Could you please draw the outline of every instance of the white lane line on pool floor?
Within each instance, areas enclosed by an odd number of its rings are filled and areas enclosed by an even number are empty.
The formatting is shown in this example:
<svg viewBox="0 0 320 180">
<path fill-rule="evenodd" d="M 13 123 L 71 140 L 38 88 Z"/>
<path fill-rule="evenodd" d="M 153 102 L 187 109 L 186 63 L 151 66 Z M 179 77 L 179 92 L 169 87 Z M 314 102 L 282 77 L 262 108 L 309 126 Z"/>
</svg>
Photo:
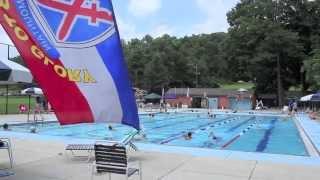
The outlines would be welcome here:
<svg viewBox="0 0 320 180">
<path fill-rule="evenodd" d="M 195 133 L 197 131 L 202 129 L 203 128 L 217 127 L 218 126 L 224 125 L 236 120 L 236 118 L 229 117 L 224 119 L 223 119 L 208 123 L 197 127 L 189 130 L 189 132 L 191 132 Z M 177 134 L 175 134 L 161 141 L 160 140 L 160 144 L 166 144 L 176 139 L 182 138 L 184 134 L 185 135 L 186 132 L 184 131 Z"/>
<path fill-rule="evenodd" d="M 247 132 L 253 128 L 253 126 L 257 124 L 257 121 L 255 121 L 255 122 L 247 126 L 248 127 L 243 130 L 238 134 L 228 141 L 222 146 L 221 145 L 221 149 L 224 149 L 230 145 L 243 135 L 247 133 Z"/>
</svg>

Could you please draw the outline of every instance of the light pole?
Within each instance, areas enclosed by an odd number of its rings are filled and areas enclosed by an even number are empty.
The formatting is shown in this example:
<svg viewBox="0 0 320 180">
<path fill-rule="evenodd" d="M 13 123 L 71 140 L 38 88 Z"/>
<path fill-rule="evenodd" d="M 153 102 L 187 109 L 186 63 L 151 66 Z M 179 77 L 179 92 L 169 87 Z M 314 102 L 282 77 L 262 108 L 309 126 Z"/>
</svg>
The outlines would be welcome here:
<svg viewBox="0 0 320 180">
<path fill-rule="evenodd" d="M 0 45 L 4 45 L 7 46 L 7 59 L 10 60 L 10 47 L 14 47 L 15 46 L 5 43 L 0 43 Z"/>
<path fill-rule="evenodd" d="M 198 77 L 200 74 L 200 72 L 198 72 L 198 65 L 195 63 L 191 63 L 187 65 L 194 67 L 193 68 L 195 69 L 195 78 L 196 82 L 195 80 L 196 87 L 197 89 L 198 85 Z"/>
</svg>

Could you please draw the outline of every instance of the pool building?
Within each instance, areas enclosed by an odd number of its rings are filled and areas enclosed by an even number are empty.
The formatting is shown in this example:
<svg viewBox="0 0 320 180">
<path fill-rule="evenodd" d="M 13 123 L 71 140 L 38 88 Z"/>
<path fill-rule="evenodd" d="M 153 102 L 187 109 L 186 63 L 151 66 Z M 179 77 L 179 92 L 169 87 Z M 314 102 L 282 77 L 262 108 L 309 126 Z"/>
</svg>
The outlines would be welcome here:
<svg viewBox="0 0 320 180">
<path fill-rule="evenodd" d="M 191 108 L 198 108 L 221 109 L 229 109 L 246 110 L 250 110 L 254 107 L 256 100 L 254 93 L 252 90 L 241 89 L 237 90 L 229 90 L 218 88 L 170 88 L 166 93 L 166 102 L 170 104 L 171 107 L 182 107 L 182 106 Z"/>
</svg>

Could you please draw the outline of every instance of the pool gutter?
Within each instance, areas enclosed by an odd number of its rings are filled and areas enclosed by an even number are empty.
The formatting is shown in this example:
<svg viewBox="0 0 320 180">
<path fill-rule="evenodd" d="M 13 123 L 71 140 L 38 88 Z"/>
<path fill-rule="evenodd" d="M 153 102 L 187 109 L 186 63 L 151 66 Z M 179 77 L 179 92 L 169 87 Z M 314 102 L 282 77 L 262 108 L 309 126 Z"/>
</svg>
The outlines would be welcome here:
<svg viewBox="0 0 320 180">
<path fill-rule="evenodd" d="M 308 154 L 312 157 L 320 157 L 320 152 L 315 145 L 301 124 L 297 116 L 296 115 L 292 118 L 296 126 L 301 137 L 305 147 L 308 152 Z"/>
</svg>

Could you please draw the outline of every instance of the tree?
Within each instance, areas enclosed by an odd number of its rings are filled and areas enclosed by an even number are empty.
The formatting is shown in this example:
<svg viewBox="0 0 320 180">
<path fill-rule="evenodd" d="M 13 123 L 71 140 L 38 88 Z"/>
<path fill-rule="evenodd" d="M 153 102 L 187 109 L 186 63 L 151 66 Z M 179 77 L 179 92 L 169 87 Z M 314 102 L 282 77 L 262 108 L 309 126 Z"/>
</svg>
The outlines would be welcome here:
<svg viewBox="0 0 320 180">
<path fill-rule="evenodd" d="M 320 49 L 316 49 L 311 53 L 312 55 L 309 59 L 305 61 L 304 65 L 307 70 L 306 77 L 308 81 L 311 85 L 310 89 L 316 91 L 320 89 Z"/>
<path fill-rule="evenodd" d="M 199 87 L 218 87 L 217 83 L 226 79 L 226 71 L 227 65 L 222 54 L 223 50 L 222 45 L 226 36 L 226 33 L 214 33 L 212 34 L 195 35 L 187 37 L 178 38 L 167 35 L 154 39 L 150 36 L 146 36 L 140 40 L 136 39 L 124 43 L 125 55 L 128 62 L 130 73 L 135 85 L 141 88 L 158 92 L 163 88 L 176 87 L 196 87 L 194 65 L 197 65 L 198 69 L 201 74 L 198 76 L 199 82 Z"/>
<path fill-rule="evenodd" d="M 231 66 L 230 70 L 237 72 L 235 75 L 244 79 L 256 79 L 257 84 L 256 88 L 258 92 L 277 92 L 278 96 L 278 102 L 279 106 L 283 106 L 283 89 L 287 89 L 292 85 L 299 81 L 300 69 L 297 70 L 296 65 L 302 62 L 303 58 L 302 53 L 303 49 L 299 41 L 298 33 L 292 32 L 284 26 L 280 20 L 275 19 L 276 5 L 269 0 L 254 1 L 242 0 L 233 10 L 228 13 L 228 20 L 230 25 L 229 34 L 226 47 L 226 55 Z"/>
</svg>

